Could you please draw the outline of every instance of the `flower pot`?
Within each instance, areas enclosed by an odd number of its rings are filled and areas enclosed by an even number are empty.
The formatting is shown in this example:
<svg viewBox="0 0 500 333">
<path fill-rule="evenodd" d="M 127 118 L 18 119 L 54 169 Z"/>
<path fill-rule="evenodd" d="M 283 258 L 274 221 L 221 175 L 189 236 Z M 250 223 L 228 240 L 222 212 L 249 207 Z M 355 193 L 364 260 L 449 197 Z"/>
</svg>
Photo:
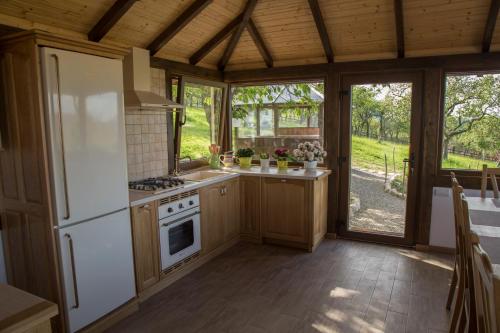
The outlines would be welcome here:
<svg viewBox="0 0 500 333">
<path fill-rule="evenodd" d="M 250 168 L 251 166 L 252 157 L 239 157 L 238 159 L 240 166 L 240 168 Z"/>
<path fill-rule="evenodd" d="M 278 159 L 277 164 L 279 170 L 284 170 L 288 169 L 288 161 L 286 160 L 279 160 Z"/>
<path fill-rule="evenodd" d="M 306 171 L 315 171 L 317 167 L 317 161 L 304 161 L 304 167 Z"/>
<path fill-rule="evenodd" d="M 268 159 L 260 159 L 261 170 L 262 169 L 268 169 L 270 165 L 270 160 Z"/>
</svg>

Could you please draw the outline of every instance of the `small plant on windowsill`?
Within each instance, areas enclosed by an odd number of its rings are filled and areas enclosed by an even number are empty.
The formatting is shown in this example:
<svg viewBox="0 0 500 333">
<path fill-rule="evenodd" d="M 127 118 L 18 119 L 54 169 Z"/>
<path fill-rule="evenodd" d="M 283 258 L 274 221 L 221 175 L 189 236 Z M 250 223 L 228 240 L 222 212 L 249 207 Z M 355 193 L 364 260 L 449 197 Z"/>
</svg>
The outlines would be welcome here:
<svg viewBox="0 0 500 333">
<path fill-rule="evenodd" d="M 284 170 L 288 169 L 288 161 L 293 161 L 293 159 L 289 152 L 287 148 L 280 148 L 276 149 L 273 155 L 273 156 L 277 161 L 278 169 L 280 170 Z"/>
<path fill-rule="evenodd" d="M 241 168 L 250 168 L 253 155 L 255 154 L 254 150 L 250 148 L 239 148 L 236 153 L 236 156 Z"/>
<path fill-rule="evenodd" d="M 260 161 L 261 169 L 268 169 L 270 164 L 269 153 L 265 152 L 266 153 L 260 153 Z"/>
</svg>

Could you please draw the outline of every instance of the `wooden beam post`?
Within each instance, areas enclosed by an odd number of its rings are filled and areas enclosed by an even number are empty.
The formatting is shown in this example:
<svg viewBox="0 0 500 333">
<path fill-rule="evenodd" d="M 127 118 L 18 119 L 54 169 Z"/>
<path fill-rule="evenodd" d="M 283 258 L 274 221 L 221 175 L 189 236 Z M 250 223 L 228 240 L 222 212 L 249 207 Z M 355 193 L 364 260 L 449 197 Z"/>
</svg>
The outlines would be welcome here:
<svg viewBox="0 0 500 333">
<path fill-rule="evenodd" d="M 255 24 L 251 18 L 250 19 L 248 23 L 248 31 L 258 49 L 266 64 L 268 68 L 274 67 L 273 66 L 273 60 L 270 52 L 266 45 Z"/>
<path fill-rule="evenodd" d="M 334 59 L 333 51 L 330 42 L 327 31 L 321 12 L 319 5 L 318 0 L 308 0 L 311 11 L 321 40 L 328 63 L 333 63 Z"/>
<path fill-rule="evenodd" d="M 397 50 L 398 58 L 403 58 L 405 57 L 404 34 L 404 26 L 403 11 L 403 7 L 402 0 L 394 0 L 394 6 L 395 18 L 396 28 L 397 46 Z"/>
<path fill-rule="evenodd" d="M 88 34 L 88 38 L 90 41 L 99 42 L 111 29 L 118 21 L 132 6 L 137 0 L 117 0 L 112 6 L 101 18 Z"/>
<path fill-rule="evenodd" d="M 195 0 L 192 4 L 159 35 L 148 45 L 147 49 L 150 51 L 151 55 L 154 55 L 165 45 L 181 30 L 189 23 L 205 8 L 214 0 Z"/>
<path fill-rule="evenodd" d="M 491 0 L 491 3 L 486 24 L 485 27 L 482 44 L 482 52 L 485 53 L 489 52 L 494 31 L 495 27 L 500 6 L 500 0 Z"/>
<path fill-rule="evenodd" d="M 213 37 L 195 52 L 189 59 L 189 60 L 192 65 L 196 65 L 200 61 L 224 40 L 228 37 L 241 22 L 243 15 L 244 14 L 240 14 L 228 24 Z"/>
<path fill-rule="evenodd" d="M 248 0 L 242 15 L 243 15 L 242 19 L 240 23 L 236 28 L 218 64 L 218 68 L 222 71 L 226 66 L 239 40 L 244 29 L 245 29 L 258 0 Z"/>
</svg>

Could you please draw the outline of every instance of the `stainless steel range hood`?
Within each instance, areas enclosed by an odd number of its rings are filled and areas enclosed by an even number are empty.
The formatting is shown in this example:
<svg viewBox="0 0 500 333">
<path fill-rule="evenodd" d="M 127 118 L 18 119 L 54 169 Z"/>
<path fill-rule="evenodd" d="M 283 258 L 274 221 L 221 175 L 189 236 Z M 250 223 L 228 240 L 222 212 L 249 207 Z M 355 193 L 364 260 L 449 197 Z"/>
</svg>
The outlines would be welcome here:
<svg viewBox="0 0 500 333">
<path fill-rule="evenodd" d="M 184 105 L 179 104 L 169 99 L 152 92 L 151 89 L 150 56 L 148 50 L 133 47 L 128 55 L 125 56 L 123 64 L 124 68 L 124 97 L 125 109 L 129 110 L 154 111 L 182 111 Z"/>
</svg>

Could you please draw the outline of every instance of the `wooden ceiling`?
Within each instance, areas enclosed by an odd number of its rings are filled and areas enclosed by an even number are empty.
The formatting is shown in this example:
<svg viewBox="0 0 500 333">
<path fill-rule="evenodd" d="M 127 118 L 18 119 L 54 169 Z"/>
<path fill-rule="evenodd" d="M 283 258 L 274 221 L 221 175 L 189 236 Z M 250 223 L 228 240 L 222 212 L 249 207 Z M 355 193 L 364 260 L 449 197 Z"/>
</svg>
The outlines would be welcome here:
<svg viewBox="0 0 500 333">
<path fill-rule="evenodd" d="M 187 63 L 191 62 L 204 67 L 229 70 L 318 63 L 407 57 L 500 51 L 500 26 L 497 22 L 499 0 L 90 0 L 1 0 L 0 5 L 0 25 L 25 29 L 35 28 L 125 47 L 134 46 L 148 48 L 158 57 Z"/>
</svg>

